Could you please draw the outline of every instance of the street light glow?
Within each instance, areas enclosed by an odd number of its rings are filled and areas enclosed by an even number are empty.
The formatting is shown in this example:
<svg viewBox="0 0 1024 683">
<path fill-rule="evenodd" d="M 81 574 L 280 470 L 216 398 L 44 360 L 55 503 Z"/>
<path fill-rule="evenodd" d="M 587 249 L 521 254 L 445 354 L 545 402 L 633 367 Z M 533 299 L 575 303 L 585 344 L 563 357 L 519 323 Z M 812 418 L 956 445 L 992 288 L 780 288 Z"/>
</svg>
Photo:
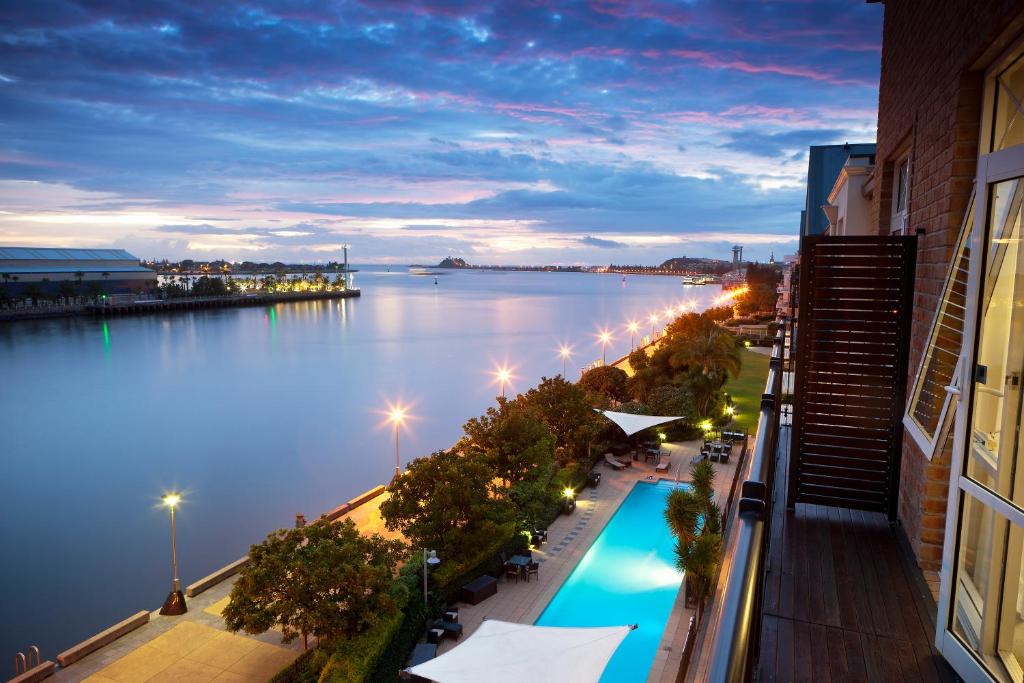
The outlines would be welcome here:
<svg viewBox="0 0 1024 683">
<path fill-rule="evenodd" d="M 396 425 L 401 425 L 404 421 L 406 413 L 406 408 L 397 403 L 395 406 L 390 407 L 388 414 L 389 421 Z"/>
<path fill-rule="evenodd" d="M 177 493 L 171 493 L 165 494 L 162 498 L 162 502 L 165 506 L 173 509 L 175 507 L 180 503 L 181 499 L 181 495 Z"/>
<path fill-rule="evenodd" d="M 571 354 L 571 348 L 564 345 L 559 348 L 560 357 L 565 358 L 569 358 Z"/>
<path fill-rule="evenodd" d="M 630 321 L 627 327 L 628 331 L 634 333 L 638 331 L 639 327 L 638 322 L 634 321 Z"/>
<path fill-rule="evenodd" d="M 657 323 L 659 319 L 659 317 L 656 313 L 652 313 L 649 317 L 649 322 L 653 325 Z"/>
<path fill-rule="evenodd" d="M 566 499 L 572 499 L 575 495 L 575 490 L 571 487 L 567 487 L 563 490 L 563 494 Z"/>
<path fill-rule="evenodd" d="M 610 332 L 606 331 L 601 331 L 598 336 L 601 343 L 605 344 L 609 343 L 612 339 Z"/>
<path fill-rule="evenodd" d="M 498 380 L 503 384 L 509 381 L 511 377 L 511 373 L 508 368 L 502 367 L 497 370 L 495 374 Z"/>
</svg>

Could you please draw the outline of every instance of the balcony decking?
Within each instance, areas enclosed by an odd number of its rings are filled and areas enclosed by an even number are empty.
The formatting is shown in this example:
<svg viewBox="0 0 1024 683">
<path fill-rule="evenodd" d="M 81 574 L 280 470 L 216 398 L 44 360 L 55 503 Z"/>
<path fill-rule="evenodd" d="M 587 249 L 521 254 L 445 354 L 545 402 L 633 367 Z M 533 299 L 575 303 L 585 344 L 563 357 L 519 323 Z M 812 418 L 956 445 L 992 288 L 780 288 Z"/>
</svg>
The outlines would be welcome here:
<svg viewBox="0 0 1024 683">
<path fill-rule="evenodd" d="M 928 587 L 904 543 L 881 514 L 799 503 L 792 514 L 785 509 L 788 463 L 788 428 L 780 441 L 775 483 L 775 496 L 765 589 L 758 681 L 911 681 L 922 682 L 959 680 L 933 647 L 935 607 Z"/>
</svg>

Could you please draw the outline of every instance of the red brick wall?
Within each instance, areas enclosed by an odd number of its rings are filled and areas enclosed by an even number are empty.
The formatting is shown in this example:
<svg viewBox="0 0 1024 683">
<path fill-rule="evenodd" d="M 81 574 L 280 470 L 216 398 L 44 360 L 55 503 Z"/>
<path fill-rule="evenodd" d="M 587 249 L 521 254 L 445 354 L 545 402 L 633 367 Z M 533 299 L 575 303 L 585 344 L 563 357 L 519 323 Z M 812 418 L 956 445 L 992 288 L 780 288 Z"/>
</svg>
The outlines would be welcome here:
<svg viewBox="0 0 1024 683">
<path fill-rule="evenodd" d="M 908 224 L 909 232 L 923 231 L 919 244 L 908 385 L 910 391 L 922 355 L 955 241 L 970 195 L 977 162 L 984 66 L 977 61 L 996 57 L 989 54 L 998 41 L 1005 42 L 1008 25 L 1021 14 L 1020 0 L 890 0 L 885 6 L 879 104 L 877 167 L 871 214 L 874 229 L 885 235 L 889 230 L 894 165 L 909 148 L 911 160 Z M 951 438 L 930 463 L 908 435 L 904 437 L 898 514 L 923 569 L 937 569 L 940 565 L 948 490 Z"/>
</svg>

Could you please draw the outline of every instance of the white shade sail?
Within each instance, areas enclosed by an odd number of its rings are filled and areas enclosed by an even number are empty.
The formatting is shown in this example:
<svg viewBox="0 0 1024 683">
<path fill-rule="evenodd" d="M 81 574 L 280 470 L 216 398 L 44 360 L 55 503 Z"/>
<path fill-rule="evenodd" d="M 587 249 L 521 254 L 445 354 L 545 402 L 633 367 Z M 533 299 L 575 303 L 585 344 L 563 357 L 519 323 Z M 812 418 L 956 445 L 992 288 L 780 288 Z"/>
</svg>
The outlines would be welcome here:
<svg viewBox="0 0 1024 683">
<path fill-rule="evenodd" d="M 492 683 L 597 683 L 608 662 L 621 642 L 631 630 L 630 626 L 572 628 L 537 626 L 486 619 L 475 632 L 459 645 L 436 658 L 408 669 L 410 673 L 441 683 L 478 683 L 483 680 Z"/>
<path fill-rule="evenodd" d="M 629 436 L 643 430 L 658 425 L 685 418 L 678 416 L 656 416 L 640 415 L 595 409 L 595 410 L 614 422 Z"/>
</svg>

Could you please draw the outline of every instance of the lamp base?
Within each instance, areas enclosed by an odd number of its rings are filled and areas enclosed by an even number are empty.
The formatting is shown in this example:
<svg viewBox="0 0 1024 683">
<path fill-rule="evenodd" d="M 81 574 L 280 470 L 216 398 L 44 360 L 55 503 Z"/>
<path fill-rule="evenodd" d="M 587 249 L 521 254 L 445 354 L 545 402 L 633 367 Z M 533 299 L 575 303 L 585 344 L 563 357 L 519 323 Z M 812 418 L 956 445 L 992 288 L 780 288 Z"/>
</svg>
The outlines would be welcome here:
<svg viewBox="0 0 1024 683">
<path fill-rule="evenodd" d="M 184 614 L 188 611 L 184 595 L 181 590 L 174 590 L 169 593 L 162 606 L 159 613 L 165 616 L 175 616 Z"/>
</svg>

